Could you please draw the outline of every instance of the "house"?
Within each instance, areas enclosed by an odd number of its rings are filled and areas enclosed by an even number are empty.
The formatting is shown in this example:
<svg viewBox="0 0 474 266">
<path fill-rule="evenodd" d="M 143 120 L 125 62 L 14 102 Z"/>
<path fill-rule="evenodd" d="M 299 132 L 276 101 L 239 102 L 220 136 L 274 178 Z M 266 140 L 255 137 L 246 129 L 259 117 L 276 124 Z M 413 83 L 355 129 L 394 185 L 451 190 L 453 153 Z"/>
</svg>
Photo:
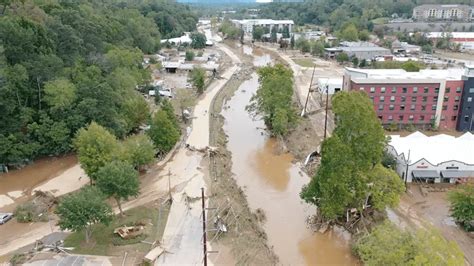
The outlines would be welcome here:
<svg viewBox="0 0 474 266">
<path fill-rule="evenodd" d="M 177 69 L 179 68 L 181 63 L 179 62 L 173 62 L 165 61 L 167 62 L 163 62 L 163 68 L 167 71 L 165 72 L 172 73 L 176 73 Z"/>
<path fill-rule="evenodd" d="M 390 141 L 387 147 L 387 151 L 394 156 L 397 162 L 396 171 L 404 181 L 409 182 L 438 183 L 462 183 L 474 181 L 474 135 L 468 132 L 459 137 L 442 134 L 434 136 L 427 136 L 419 132 L 415 132 L 405 137 L 397 135 L 390 135 Z"/>
</svg>

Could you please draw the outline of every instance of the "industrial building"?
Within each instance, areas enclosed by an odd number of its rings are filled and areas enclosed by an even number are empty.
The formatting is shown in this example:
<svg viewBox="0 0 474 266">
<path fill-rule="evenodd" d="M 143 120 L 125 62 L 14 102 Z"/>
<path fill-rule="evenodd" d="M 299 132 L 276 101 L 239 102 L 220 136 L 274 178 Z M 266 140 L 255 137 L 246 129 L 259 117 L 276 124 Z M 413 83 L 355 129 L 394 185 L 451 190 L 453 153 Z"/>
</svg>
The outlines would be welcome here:
<svg viewBox="0 0 474 266">
<path fill-rule="evenodd" d="M 247 33 L 252 33 L 254 28 L 254 27 L 258 26 L 266 28 L 267 28 L 271 31 L 275 26 L 278 30 L 283 30 L 286 28 L 288 28 L 290 34 L 291 34 L 293 30 L 294 22 L 293 20 L 284 20 L 262 19 L 245 19 L 243 20 L 232 20 L 232 23 L 237 27 L 243 30 Z"/>
<path fill-rule="evenodd" d="M 413 9 L 413 19 L 417 21 L 463 21 L 467 22 L 472 20 L 472 8 L 467 5 L 444 5 L 427 4 L 418 6 Z"/>
<path fill-rule="evenodd" d="M 340 47 L 325 48 L 325 54 L 327 58 L 335 58 L 339 54 L 343 52 L 347 54 L 350 57 L 355 57 L 361 60 L 372 60 L 380 56 L 391 55 L 390 50 L 376 45 L 372 43 L 366 42 L 341 42 Z"/>
<path fill-rule="evenodd" d="M 428 69 L 417 72 L 407 72 L 402 69 L 367 69 L 345 68 L 343 80 L 343 90 L 362 90 L 366 92 L 372 101 L 376 112 L 383 125 L 395 124 L 400 127 L 411 125 L 422 128 L 438 127 L 444 129 L 455 129 L 459 131 L 474 131 L 474 66 L 466 66 L 466 68 L 439 70 Z"/>
<path fill-rule="evenodd" d="M 397 162 L 396 170 L 403 180 L 407 182 L 440 183 L 464 183 L 474 180 L 474 135 L 468 132 L 459 137 L 455 137 L 443 134 L 429 137 L 419 132 L 415 132 L 405 137 L 394 135 L 390 136 L 390 141 L 387 147 L 387 151 L 395 157 Z"/>
</svg>

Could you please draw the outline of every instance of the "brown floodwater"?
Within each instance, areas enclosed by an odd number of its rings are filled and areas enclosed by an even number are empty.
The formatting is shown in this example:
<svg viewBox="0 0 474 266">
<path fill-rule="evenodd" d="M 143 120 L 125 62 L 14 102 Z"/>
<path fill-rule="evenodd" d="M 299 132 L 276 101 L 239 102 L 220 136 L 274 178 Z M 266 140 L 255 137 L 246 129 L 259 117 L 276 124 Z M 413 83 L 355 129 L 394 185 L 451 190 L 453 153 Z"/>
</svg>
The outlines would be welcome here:
<svg viewBox="0 0 474 266">
<path fill-rule="evenodd" d="M 264 228 L 268 236 L 268 243 L 274 250 L 282 265 L 325 265 L 329 264 L 346 265 L 355 265 L 357 261 L 351 254 L 346 233 L 331 231 L 325 234 L 314 233 L 307 227 L 306 218 L 310 215 L 315 213 L 315 208 L 305 203 L 300 199 L 299 194 L 303 185 L 309 183 L 309 177 L 301 171 L 298 165 L 292 163 L 293 157 L 288 153 L 278 154 L 278 144 L 276 140 L 268 136 L 263 121 L 250 115 L 245 109 L 258 86 L 258 78 L 254 73 L 251 79 L 244 82 L 236 92 L 234 96 L 226 103 L 226 107 L 222 113 L 225 118 L 224 130 L 229 137 L 228 148 L 232 154 L 232 170 L 238 183 L 244 190 L 251 208 L 255 210 L 259 208 L 264 211 L 266 217 Z M 256 58 L 259 65 L 265 65 L 270 57 L 266 55 Z"/>
<path fill-rule="evenodd" d="M 7 173 L 0 174 L 0 195 L 13 191 L 22 191 L 27 194 L 31 193 L 32 189 L 48 180 L 53 178 L 77 164 L 77 157 L 73 155 L 67 155 L 69 156 L 55 157 L 40 159 L 29 165 L 19 170 L 12 170 Z"/>
</svg>

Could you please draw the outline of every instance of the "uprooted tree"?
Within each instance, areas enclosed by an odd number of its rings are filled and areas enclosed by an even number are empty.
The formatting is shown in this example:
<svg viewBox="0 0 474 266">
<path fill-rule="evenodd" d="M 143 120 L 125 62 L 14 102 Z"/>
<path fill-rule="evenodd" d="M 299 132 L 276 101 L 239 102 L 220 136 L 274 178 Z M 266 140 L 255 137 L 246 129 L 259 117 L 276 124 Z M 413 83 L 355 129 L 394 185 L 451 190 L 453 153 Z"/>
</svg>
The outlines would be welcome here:
<svg viewBox="0 0 474 266">
<path fill-rule="evenodd" d="M 386 141 L 383 129 L 376 115 L 368 96 L 362 92 L 342 92 L 335 95 L 333 99 L 333 109 L 336 119 L 336 127 L 331 137 L 327 138 L 322 145 L 322 155 L 321 164 L 316 173 L 308 185 L 304 187 L 300 195 L 303 200 L 316 205 L 322 218 L 328 222 L 346 216 L 346 210 L 356 208 L 361 214 L 368 204 L 377 210 L 384 210 L 386 206 L 393 206 L 398 203 L 399 197 L 404 190 L 402 181 L 394 171 L 383 167 L 381 161 Z"/>
</svg>

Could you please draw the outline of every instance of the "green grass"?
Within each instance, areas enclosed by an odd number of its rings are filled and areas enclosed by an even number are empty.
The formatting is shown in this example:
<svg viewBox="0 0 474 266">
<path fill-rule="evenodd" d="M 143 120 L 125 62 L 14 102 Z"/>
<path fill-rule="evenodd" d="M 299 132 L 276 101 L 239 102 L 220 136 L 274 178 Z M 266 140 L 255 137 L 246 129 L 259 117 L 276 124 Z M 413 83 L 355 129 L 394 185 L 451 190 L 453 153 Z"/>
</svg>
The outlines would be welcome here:
<svg viewBox="0 0 474 266">
<path fill-rule="evenodd" d="M 315 65 L 312 60 L 313 59 L 293 59 L 294 62 L 299 65 L 303 67 L 313 67 Z"/>
<path fill-rule="evenodd" d="M 170 206 L 167 204 L 161 208 L 161 216 L 159 213 L 159 209 L 147 207 L 138 207 L 125 212 L 125 217 L 115 217 L 113 221 L 108 225 L 97 224 L 93 226 L 92 236 L 89 244 L 85 244 L 85 236 L 84 232 L 76 232 L 68 236 L 65 240 L 64 247 L 74 247 L 73 253 L 81 254 L 100 255 L 114 255 L 114 249 L 119 247 L 113 245 L 126 245 L 131 247 L 135 250 L 145 252 L 149 250 L 150 245 L 145 243 L 141 243 L 142 240 L 149 242 L 153 242 L 161 239 L 166 224 Z M 144 232 L 144 236 L 138 237 L 134 239 L 124 240 L 112 233 L 116 227 L 134 224 L 141 221 L 146 223 Z"/>
<path fill-rule="evenodd" d="M 390 18 L 385 17 L 381 17 L 379 18 L 373 19 L 372 21 L 375 25 L 379 25 L 388 23 L 389 19 Z"/>
</svg>

